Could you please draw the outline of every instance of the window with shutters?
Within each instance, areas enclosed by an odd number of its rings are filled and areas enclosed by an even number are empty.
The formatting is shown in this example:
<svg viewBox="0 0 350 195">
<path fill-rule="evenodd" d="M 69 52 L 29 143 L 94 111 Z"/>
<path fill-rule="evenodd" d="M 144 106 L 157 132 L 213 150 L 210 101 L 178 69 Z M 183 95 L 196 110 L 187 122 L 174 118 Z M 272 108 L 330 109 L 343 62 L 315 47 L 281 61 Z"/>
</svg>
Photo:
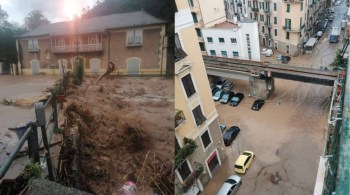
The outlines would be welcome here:
<svg viewBox="0 0 350 195">
<path fill-rule="evenodd" d="M 38 51 L 39 50 L 38 41 L 37 39 L 29 39 L 28 42 L 28 47 L 29 51 Z"/>
<path fill-rule="evenodd" d="M 183 181 L 191 174 L 191 171 L 188 165 L 187 160 L 185 160 L 177 170 L 181 177 Z"/>
<path fill-rule="evenodd" d="M 134 30 L 129 30 L 127 31 L 126 42 L 126 46 L 130 47 L 135 46 L 142 46 L 143 38 L 143 30 L 141 29 L 132 29 Z"/>
<path fill-rule="evenodd" d="M 207 129 L 201 136 L 201 140 L 203 144 L 205 150 L 212 142 L 210 138 L 209 132 Z"/>
<path fill-rule="evenodd" d="M 202 112 L 200 105 L 199 105 L 194 109 L 192 111 L 193 115 L 195 119 L 196 125 L 198 126 L 202 124 L 203 124 L 204 121 L 206 121 L 206 119 Z"/>
<path fill-rule="evenodd" d="M 181 79 L 183 85 L 186 93 L 187 97 L 191 97 L 196 91 L 194 87 L 193 80 L 192 82 L 191 74 L 189 74 L 187 75 L 182 78 Z"/>
<path fill-rule="evenodd" d="M 183 49 L 182 48 L 180 40 L 178 34 L 175 34 L 175 62 L 176 62 L 186 57 L 187 55 Z"/>
</svg>

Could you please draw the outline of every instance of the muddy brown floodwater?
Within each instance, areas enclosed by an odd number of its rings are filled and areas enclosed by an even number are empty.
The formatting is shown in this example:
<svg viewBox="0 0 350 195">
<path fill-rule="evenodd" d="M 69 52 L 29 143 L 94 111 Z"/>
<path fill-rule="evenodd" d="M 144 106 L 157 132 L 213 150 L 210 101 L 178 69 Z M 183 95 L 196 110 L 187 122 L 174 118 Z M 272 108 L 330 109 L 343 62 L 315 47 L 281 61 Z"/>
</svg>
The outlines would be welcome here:
<svg viewBox="0 0 350 195">
<path fill-rule="evenodd" d="M 77 126 L 80 135 L 81 163 L 81 172 L 84 178 L 84 184 L 93 192 L 97 194 L 117 194 L 119 190 L 127 179 L 133 179 L 141 191 L 151 192 L 150 177 L 158 171 L 163 170 L 165 175 L 171 177 L 171 172 L 174 155 L 174 89 L 173 79 L 154 77 L 106 77 L 95 86 L 96 78 L 86 78 L 84 83 L 79 87 L 69 89 L 65 109 L 65 115 L 67 119 L 67 129 Z M 154 168 L 153 172 L 150 167 Z"/>
<path fill-rule="evenodd" d="M 256 155 L 251 166 L 245 175 L 241 175 L 242 179 L 242 185 L 238 191 L 237 195 L 279 195 L 283 194 L 290 195 L 300 195 L 313 193 L 318 166 L 319 158 L 322 154 L 324 143 L 325 130 L 327 126 L 327 117 L 330 101 L 331 91 L 332 87 L 285 80 L 275 79 L 275 83 L 276 89 L 259 112 L 251 110 L 251 105 L 255 99 L 248 97 L 248 90 L 247 82 L 241 81 L 236 81 L 237 87 L 232 91 L 237 92 L 243 92 L 246 98 L 236 107 L 216 103 L 220 122 L 225 124 L 229 127 L 233 125 L 239 126 L 241 130 L 235 141 L 237 141 L 241 153 L 246 150 L 253 151 Z M 238 148 L 235 143 L 230 146 L 226 147 L 228 157 L 224 163 L 229 163 L 223 166 L 226 170 L 221 170 L 214 178 L 215 182 L 211 182 L 204 191 L 203 195 L 216 194 L 223 182 L 227 179 L 229 175 L 236 174 L 234 171 L 234 164 L 238 157 Z"/>
</svg>

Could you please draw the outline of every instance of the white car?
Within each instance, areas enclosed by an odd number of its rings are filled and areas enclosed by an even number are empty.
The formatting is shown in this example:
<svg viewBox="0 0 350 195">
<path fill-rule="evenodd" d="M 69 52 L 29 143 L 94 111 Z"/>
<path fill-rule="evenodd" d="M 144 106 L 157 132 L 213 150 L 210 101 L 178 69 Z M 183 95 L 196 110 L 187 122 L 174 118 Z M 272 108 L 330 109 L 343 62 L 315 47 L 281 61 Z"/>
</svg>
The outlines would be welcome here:
<svg viewBox="0 0 350 195">
<path fill-rule="evenodd" d="M 221 188 L 217 194 L 218 195 L 232 195 L 236 193 L 238 189 L 241 184 L 241 178 L 237 175 L 231 175 L 224 183 Z"/>
<path fill-rule="evenodd" d="M 273 55 L 273 51 L 271 49 L 263 48 L 261 54 L 265 55 L 265 56 L 269 57 Z"/>
</svg>

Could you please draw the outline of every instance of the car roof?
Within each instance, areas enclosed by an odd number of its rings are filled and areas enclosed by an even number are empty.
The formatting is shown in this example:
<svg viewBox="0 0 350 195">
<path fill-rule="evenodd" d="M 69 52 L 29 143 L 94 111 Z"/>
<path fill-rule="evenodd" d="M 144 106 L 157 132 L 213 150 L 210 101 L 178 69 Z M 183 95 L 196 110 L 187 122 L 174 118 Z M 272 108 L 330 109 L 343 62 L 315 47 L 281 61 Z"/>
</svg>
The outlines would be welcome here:
<svg viewBox="0 0 350 195">
<path fill-rule="evenodd" d="M 244 163 L 248 157 L 248 156 L 241 154 L 237 160 L 235 164 L 236 165 L 238 165 L 243 166 L 244 164 Z"/>
<path fill-rule="evenodd" d="M 241 179 L 239 176 L 235 175 L 231 175 L 228 179 L 227 178 L 217 194 L 218 195 L 227 195 L 227 193 L 230 189 L 232 186 L 233 185 L 225 182 L 229 179 L 232 179 L 236 181 L 238 184 Z"/>
</svg>

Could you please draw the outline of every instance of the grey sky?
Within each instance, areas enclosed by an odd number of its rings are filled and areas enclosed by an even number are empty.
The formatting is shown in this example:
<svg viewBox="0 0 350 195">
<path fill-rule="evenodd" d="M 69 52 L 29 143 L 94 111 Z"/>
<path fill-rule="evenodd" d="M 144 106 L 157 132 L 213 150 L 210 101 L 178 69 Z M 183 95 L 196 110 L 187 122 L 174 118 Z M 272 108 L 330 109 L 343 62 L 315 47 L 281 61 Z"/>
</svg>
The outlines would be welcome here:
<svg viewBox="0 0 350 195">
<path fill-rule="evenodd" d="M 76 4 L 76 10 L 80 10 L 83 8 L 87 8 L 88 6 L 92 7 L 97 0 L 0 0 L 1 8 L 7 12 L 9 16 L 9 21 L 13 21 L 23 25 L 24 21 L 24 18 L 28 15 L 30 11 L 35 10 L 41 10 L 44 16 L 45 16 L 52 22 L 67 21 L 69 18 L 67 14 L 68 5 Z"/>
</svg>

